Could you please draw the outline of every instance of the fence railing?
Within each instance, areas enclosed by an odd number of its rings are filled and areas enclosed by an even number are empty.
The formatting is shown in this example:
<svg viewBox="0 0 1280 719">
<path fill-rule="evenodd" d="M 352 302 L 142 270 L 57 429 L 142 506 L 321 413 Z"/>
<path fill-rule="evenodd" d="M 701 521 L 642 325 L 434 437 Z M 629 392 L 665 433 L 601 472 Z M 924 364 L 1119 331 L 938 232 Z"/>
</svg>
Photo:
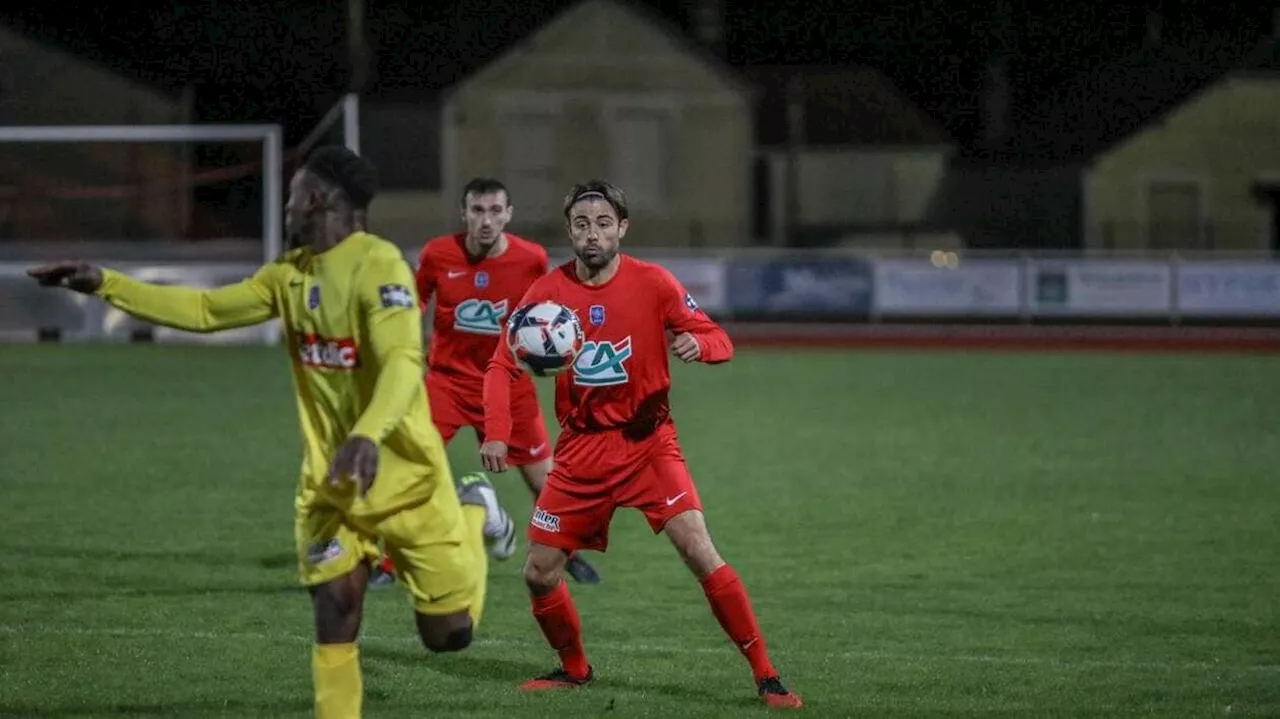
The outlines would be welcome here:
<svg viewBox="0 0 1280 719">
<path fill-rule="evenodd" d="M 1264 253 L 1169 253 L 1101 251 L 1023 253 L 999 251 L 902 250 L 867 252 L 831 249 L 730 248 L 711 251 L 641 249 L 636 255 L 663 264 L 681 281 L 698 304 L 718 319 L 749 321 L 883 322 L 924 320 L 1003 321 L 1132 321 L 1166 323 L 1215 321 L 1280 323 L 1280 261 Z M 40 289 L 23 274 L 30 262 L 0 261 L 0 338 L 31 340 L 43 335 L 88 340 L 123 339 L 152 328 L 90 298 Z M 132 259 L 87 257 L 151 281 L 208 287 L 238 281 L 256 269 L 258 262 Z M 196 340 L 217 342 L 278 341 L 280 327 L 273 325 L 202 337 L 170 330 L 154 330 L 156 340 Z M 553 263 L 569 259 L 567 248 L 552 250 Z M 416 261 L 417 247 L 404 248 L 409 263 Z"/>
</svg>

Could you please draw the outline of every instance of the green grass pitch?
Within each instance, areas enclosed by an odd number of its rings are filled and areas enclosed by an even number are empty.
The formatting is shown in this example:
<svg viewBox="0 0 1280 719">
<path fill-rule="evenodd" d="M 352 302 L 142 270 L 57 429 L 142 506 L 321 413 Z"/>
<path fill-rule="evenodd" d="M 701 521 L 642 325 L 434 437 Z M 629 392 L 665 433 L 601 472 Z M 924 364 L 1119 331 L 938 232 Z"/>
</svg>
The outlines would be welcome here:
<svg viewBox="0 0 1280 719">
<path fill-rule="evenodd" d="M 816 716 L 1057 715 L 1259 716 L 1280 713 L 1280 365 L 1275 357 L 1216 356 L 744 351 L 729 366 L 676 368 L 675 416 L 720 549 L 744 578 L 783 676 Z M 166 346 L 5 346 L 0 351 L 0 716 L 306 717 L 311 708 L 309 604 L 294 575 L 290 515 L 300 444 L 282 349 Z M 516 683 L 555 664 L 528 611 L 518 560 L 492 566 L 485 619 L 477 645 L 457 656 L 431 656 L 418 647 L 402 587 L 375 590 L 367 601 L 363 650 L 367 717 L 761 716 L 747 667 L 717 627 L 698 588 L 663 537 L 652 537 L 639 514 L 622 511 L 614 521 L 611 552 L 594 555 L 606 583 L 574 589 L 599 682 L 583 692 L 525 696 Z M 513 473 L 498 479 L 505 503 L 526 518 L 530 499 Z M 450 448 L 457 472 L 476 468 L 474 440 L 466 433 Z"/>
</svg>

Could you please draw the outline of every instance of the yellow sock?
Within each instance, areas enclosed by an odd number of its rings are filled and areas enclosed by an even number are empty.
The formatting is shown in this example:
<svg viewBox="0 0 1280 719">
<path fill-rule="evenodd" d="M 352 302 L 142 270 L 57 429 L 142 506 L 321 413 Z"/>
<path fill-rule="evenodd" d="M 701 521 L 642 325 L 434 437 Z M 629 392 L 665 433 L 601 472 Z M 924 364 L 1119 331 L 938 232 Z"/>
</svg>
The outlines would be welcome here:
<svg viewBox="0 0 1280 719">
<path fill-rule="evenodd" d="M 312 661 L 316 719 L 357 719 L 361 718 L 362 694 L 362 680 L 358 645 L 354 643 L 318 644 L 313 646 Z"/>
<path fill-rule="evenodd" d="M 479 627 L 483 611 L 487 585 L 488 555 L 483 532 L 486 518 L 485 508 L 477 505 L 463 504 L 462 509 L 467 526 L 466 541 L 474 556 L 474 566 L 478 576 L 474 600 L 470 608 L 474 631 Z"/>
</svg>

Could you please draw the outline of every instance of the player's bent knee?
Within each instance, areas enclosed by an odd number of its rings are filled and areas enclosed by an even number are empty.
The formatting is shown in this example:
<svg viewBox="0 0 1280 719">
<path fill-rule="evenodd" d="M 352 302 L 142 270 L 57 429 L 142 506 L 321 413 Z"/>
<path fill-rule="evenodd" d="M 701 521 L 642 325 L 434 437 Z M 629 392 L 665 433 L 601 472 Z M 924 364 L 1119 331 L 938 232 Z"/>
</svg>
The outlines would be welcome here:
<svg viewBox="0 0 1280 719">
<path fill-rule="evenodd" d="M 472 643 L 474 626 L 467 611 L 455 614 L 443 616 L 430 616 L 418 614 L 417 619 L 419 634 L 425 648 L 434 653 L 456 652 L 466 649 Z"/>
<path fill-rule="evenodd" d="M 556 588 L 562 579 L 562 573 L 556 572 L 542 572 L 527 567 L 525 573 L 525 581 L 530 590 L 536 594 L 543 594 Z"/>
<path fill-rule="evenodd" d="M 473 629 L 470 625 L 466 627 L 457 628 L 447 633 L 441 642 L 427 645 L 428 650 L 437 653 L 454 652 L 461 651 L 469 647 L 472 641 L 473 635 Z"/>
<path fill-rule="evenodd" d="M 473 629 L 470 625 L 445 631 L 440 634 L 429 634 L 422 637 L 424 645 L 431 653 L 444 653 L 462 651 L 469 647 L 473 638 Z"/>
<path fill-rule="evenodd" d="M 550 572 L 539 566 L 530 559 L 525 563 L 524 570 L 524 577 L 525 581 L 530 587 L 552 585 L 554 582 Z"/>
<path fill-rule="evenodd" d="M 691 571 L 701 580 L 725 564 L 714 543 L 701 512 L 689 511 L 676 516 L 669 521 L 664 529 L 675 548 Z"/>
<path fill-rule="evenodd" d="M 548 459 L 536 463 L 518 466 L 519 471 L 527 486 L 536 493 L 540 493 L 541 489 L 546 483 L 553 463 Z"/>
<path fill-rule="evenodd" d="M 562 550 L 535 544 L 530 546 L 529 552 L 524 567 L 524 577 L 527 585 L 534 594 L 543 594 L 555 588 L 563 579 L 564 568 L 567 557 Z"/>
</svg>

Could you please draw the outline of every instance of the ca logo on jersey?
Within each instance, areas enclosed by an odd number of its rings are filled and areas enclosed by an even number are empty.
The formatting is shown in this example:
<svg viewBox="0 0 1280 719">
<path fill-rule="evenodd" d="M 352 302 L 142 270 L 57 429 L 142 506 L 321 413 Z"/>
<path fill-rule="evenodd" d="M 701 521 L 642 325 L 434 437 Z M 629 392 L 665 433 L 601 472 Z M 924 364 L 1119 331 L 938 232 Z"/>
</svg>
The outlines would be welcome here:
<svg viewBox="0 0 1280 719">
<path fill-rule="evenodd" d="M 616 343 L 608 341 L 587 341 L 573 363 L 574 383 L 581 386 L 598 387 L 623 384 L 629 381 L 629 376 L 625 366 L 626 361 L 632 356 L 630 336 Z"/>
<path fill-rule="evenodd" d="M 460 331 L 465 332 L 488 335 L 498 335 L 502 333 L 503 322 L 508 310 L 508 301 L 504 299 L 496 303 L 479 299 L 467 299 L 457 305 L 454 311 L 455 320 L 454 328 Z"/>
</svg>

